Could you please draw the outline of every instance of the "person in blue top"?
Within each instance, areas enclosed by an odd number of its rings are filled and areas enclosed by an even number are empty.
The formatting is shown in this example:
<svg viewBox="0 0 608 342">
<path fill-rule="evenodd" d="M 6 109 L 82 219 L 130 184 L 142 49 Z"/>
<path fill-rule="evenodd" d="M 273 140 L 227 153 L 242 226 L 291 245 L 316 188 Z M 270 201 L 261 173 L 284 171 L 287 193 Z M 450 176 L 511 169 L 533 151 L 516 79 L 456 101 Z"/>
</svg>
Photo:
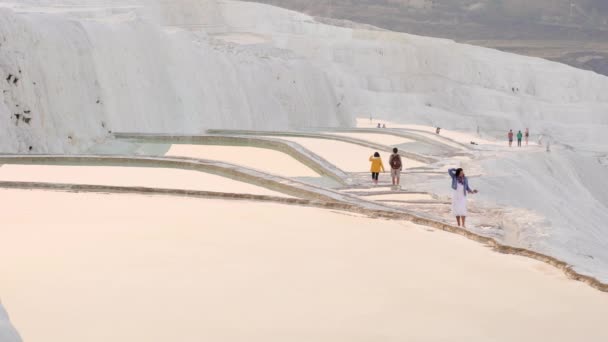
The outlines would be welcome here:
<svg viewBox="0 0 608 342">
<path fill-rule="evenodd" d="M 477 190 L 473 190 L 469 187 L 468 180 L 462 168 L 454 169 L 456 168 L 452 168 L 447 171 L 451 177 L 452 181 L 453 196 L 452 201 L 452 212 L 456 217 L 458 226 L 465 228 L 465 222 L 467 214 L 467 194 L 475 194 L 479 192 Z"/>
</svg>

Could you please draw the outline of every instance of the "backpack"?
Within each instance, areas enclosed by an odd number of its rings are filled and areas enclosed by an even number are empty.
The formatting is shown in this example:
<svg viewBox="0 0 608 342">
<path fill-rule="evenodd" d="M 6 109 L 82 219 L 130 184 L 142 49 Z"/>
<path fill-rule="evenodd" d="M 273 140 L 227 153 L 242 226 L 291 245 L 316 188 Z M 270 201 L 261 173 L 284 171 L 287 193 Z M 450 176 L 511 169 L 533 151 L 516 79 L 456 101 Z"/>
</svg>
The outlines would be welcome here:
<svg viewBox="0 0 608 342">
<path fill-rule="evenodd" d="M 396 154 L 398 155 L 392 155 L 389 163 L 392 169 L 401 169 L 402 167 L 402 163 L 400 155 Z"/>
</svg>

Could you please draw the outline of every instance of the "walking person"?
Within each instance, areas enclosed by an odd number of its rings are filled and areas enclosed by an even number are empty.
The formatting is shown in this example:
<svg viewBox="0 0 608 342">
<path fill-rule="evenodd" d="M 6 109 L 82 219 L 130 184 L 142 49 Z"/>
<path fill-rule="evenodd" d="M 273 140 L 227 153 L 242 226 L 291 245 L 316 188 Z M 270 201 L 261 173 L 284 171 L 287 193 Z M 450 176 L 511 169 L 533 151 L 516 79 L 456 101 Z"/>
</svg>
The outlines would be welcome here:
<svg viewBox="0 0 608 342">
<path fill-rule="evenodd" d="M 392 185 L 397 187 L 400 186 L 400 175 L 402 171 L 403 167 L 403 165 L 401 157 L 398 153 L 398 149 L 394 147 L 393 152 L 394 153 L 390 156 L 389 163 L 390 167 L 391 165 L 391 171 Z"/>
<path fill-rule="evenodd" d="M 526 127 L 524 136 L 525 140 L 525 145 L 528 146 L 529 137 L 530 135 L 528 127 L 527 129 Z"/>
<path fill-rule="evenodd" d="M 380 172 L 384 172 L 385 170 L 382 160 L 379 153 L 375 151 L 374 155 L 369 158 L 370 163 L 371 161 L 371 166 L 372 180 L 375 185 L 378 185 L 379 175 Z"/>
<path fill-rule="evenodd" d="M 452 212 L 454 216 L 456 216 L 458 226 L 465 228 L 467 224 L 465 224 L 467 213 L 467 194 L 475 194 L 479 192 L 477 190 L 473 190 L 469 187 L 468 180 L 462 168 L 455 169 L 451 167 L 448 172 L 452 179 L 453 198 L 452 199 Z"/>
<path fill-rule="evenodd" d="M 517 134 L 518 147 L 521 147 L 522 145 L 522 141 L 523 135 L 520 129 Z"/>
<path fill-rule="evenodd" d="M 512 147 L 513 139 L 513 137 L 514 135 L 512 130 L 510 130 L 508 134 L 509 146 L 510 147 Z"/>
</svg>

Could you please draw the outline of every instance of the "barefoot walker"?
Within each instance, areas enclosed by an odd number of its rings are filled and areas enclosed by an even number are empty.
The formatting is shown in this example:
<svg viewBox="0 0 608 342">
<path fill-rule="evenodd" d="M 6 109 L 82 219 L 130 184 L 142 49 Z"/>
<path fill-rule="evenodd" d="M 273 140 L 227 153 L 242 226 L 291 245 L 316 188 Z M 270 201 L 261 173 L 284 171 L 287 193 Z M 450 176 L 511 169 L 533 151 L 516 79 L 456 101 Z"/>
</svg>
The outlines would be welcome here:
<svg viewBox="0 0 608 342">
<path fill-rule="evenodd" d="M 374 155 L 369 158 L 370 163 L 371 161 L 371 166 L 372 180 L 374 184 L 378 184 L 379 173 L 385 171 L 383 163 L 379 153 L 375 151 Z"/>
<path fill-rule="evenodd" d="M 448 172 L 452 179 L 452 188 L 454 191 L 452 202 L 452 209 L 453 213 L 456 217 L 458 225 L 459 226 L 465 227 L 465 222 L 467 214 L 467 194 L 475 194 L 479 191 L 475 190 L 471 190 L 469 186 L 467 176 L 466 178 L 462 168 L 456 169 L 453 168 L 448 170 Z"/>
<path fill-rule="evenodd" d="M 390 156 L 389 163 L 391 167 L 391 171 L 392 185 L 395 186 L 399 186 L 400 184 L 400 177 L 403 167 L 402 161 L 397 148 L 393 148 L 393 154 Z"/>
</svg>

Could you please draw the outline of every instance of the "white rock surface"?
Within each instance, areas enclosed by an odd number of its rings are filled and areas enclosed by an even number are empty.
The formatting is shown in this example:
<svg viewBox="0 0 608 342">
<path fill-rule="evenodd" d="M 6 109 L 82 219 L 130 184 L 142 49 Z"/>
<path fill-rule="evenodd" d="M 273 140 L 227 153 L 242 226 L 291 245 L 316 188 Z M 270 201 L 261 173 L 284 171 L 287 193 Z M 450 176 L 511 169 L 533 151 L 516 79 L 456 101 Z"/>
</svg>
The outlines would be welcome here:
<svg viewBox="0 0 608 342">
<path fill-rule="evenodd" d="M 130 8 L 127 3 L 115 9 L 81 5 L 70 11 L 63 6 L 37 7 L 5 4 L 0 11 L 0 152 L 25 152 L 30 149 L 35 152 L 78 152 L 103 139 L 112 131 L 201 133 L 208 128 L 235 128 L 280 129 L 301 126 L 350 125 L 352 121 L 341 108 L 326 75 L 306 61 L 291 54 L 271 48 L 243 48 L 207 37 L 205 29 L 192 31 L 190 12 L 176 4 L 169 5 L 162 23 L 176 25 L 188 23 L 184 28 L 160 26 L 150 20 L 154 6 L 142 8 L 135 1 Z M 219 19 L 215 19 L 209 24 L 215 27 Z"/>
<path fill-rule="evenodd" d="M 453 41 L 364 28 L 337 27 L 324 24 L 306 15 L 260 4 L 235 1 L 220 1 L 225 21 L 235 32 L 254 32 L 272 37 L 272 45 L 292 51 L 312 61 L 328 74 L 342 102 L 351 106 L 355 115 L 366 118 L 370 116 L 408 123 L 412 122 L 460 129 L 475 130 L 478 124 L 484 132 L 502 132 L 510 128 L 541 127 L 545 134 L 587 144 L 608 143 L 608 135 L 603 134 L 608 127 L 608 77 L 537 58 L 533 58 L 457 43 Z"/>
<path fill-rule="evenodd" d="M 0 342 L 21 342 L 21 339 L 19 335 L 12 326 L 7 313 L 6 312 L 1 303 L 0 304 Z"/>
</svg>

